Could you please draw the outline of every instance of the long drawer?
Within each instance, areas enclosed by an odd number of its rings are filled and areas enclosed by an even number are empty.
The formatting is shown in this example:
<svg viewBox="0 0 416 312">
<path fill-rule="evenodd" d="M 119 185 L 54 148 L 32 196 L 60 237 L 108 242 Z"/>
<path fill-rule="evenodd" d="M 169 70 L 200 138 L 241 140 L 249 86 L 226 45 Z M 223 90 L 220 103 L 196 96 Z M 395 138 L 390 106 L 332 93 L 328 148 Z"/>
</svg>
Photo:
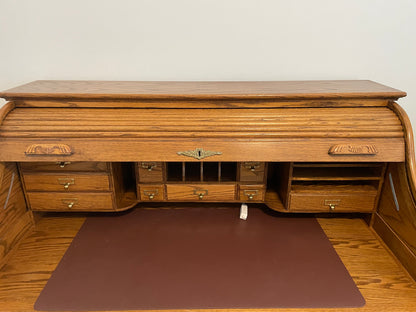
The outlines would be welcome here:
<svg viewBox="0 0 416 312">
<path fill-rule="evenodd" d="M 27 194 L 29 201 L 32 210 L 37 211 L 103 211 L 114 210 L 112 194 L 111 192 L 105 193 L 79 193 L 73 192 L 69 193 L 65 192 L 56 192 L 52 193 L 46 192 L 28 192 Z"/>
<path fill-rule="evenodd" d="M 236 199 L 236 184 L 222 184 L 218 185 L 204 184 L 167 184 L 167 196 L 168 200 L 187 201 L 231 201 Z"/>
<path fill-rule="evenodd" d="M 27 173 L 23 174 L 25 185 L 27 191 L 99 191 L 110 191 L 110 180 L 108 175 L 104 173 L 102 174 L 93 173 L 83 174 L 75 174 L 69 173 L 65 174 L 45 173 Z"/>
<path fill-rule="evenodd" d="M 377 189 L 371 186 L 365 185 L 363 186 L 345 187 L 345 188 L 337 186 L 331 188 L 330 186 L 318 187 L 309 186 L 296 188 L 291 192 L 289 202 L 289 211 L 310 212 L 373 212 L 375 208 L 375 203 L 377 196 Z"/>
</svg>

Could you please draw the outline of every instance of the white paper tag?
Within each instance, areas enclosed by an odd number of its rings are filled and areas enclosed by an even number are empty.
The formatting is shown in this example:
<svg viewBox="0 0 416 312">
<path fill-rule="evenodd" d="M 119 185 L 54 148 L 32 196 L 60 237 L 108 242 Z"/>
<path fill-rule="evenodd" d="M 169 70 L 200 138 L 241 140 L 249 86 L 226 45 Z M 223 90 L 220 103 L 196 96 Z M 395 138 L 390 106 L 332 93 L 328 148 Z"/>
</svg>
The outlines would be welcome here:
<svg viewBox="0 0 416 312">
<path fill-rule="evenodd" d="M 247 220 L 248 214 L 248 205 L 246 204 L 242 204 L 240 210 L 240 219 L 245 220 Z"/>
</svg>

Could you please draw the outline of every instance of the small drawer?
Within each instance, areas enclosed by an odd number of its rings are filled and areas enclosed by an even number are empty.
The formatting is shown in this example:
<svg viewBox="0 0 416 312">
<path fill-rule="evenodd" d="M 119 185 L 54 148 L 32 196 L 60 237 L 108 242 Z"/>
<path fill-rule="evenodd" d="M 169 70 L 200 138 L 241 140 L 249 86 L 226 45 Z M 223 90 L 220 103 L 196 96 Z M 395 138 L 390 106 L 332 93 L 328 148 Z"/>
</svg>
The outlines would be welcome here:
<svg viewBox="0 0 416 312">
<path fill-rule="evenodd" d="M 232 201 L 236 199 L 236 184 L 223 184 L 219 185 L 201 184 L 168 184 L 167 187 L 167 196 L 168 200 L 177 201 L 213 201 L 211 202 L 220 201 Z"/>
<path fill-rule="evenodd" d="M 369 213 L 374 211 L 377 194 L 377 189 L 368 185 L 366 186 L 354 186 L 348 191 L 344 191 L 336 190 L 335 186 L 331 191 L 331 187 L 324 188 L 320 187 L 316 189 L 312 186 L 292 190 L 290 194 L 289 205 L 289 211 L 302 212 L 365 212 Z"/>
<path fill-rule="evenodd" d="M 93 172 L 108 172 L 108 163 L 104 162 L 21 162 L 19 164 L 21 171 L 56 171 L 60 172 L 64 171 Z"/>
<path fill-rule="evenodd" d="M 50 173 L 40 174 L 36 173 L 32 174 L 27 173 L 23 175 L 26 191 L 55 191 L 59 192 L 64 191 L 110 191 L 110 185 L 109 176 L 106 174 L 58 174 Z"/>
<path fill-rule="evenodd" d="M 163 164 L 160 162 L 139 162 L 138 164 L 137 162 L 138 174 L 138 181 L 143 183 L 156 182 L 163 182 L 163 167 L 162 169 Z"/>
<path fill-rule="evenodd" d="M 265 191 L 265 186 L 263 185 L 240 185 L 239 190 L 239 197 L 240 201 L 264 201 Z"/>
<path fill-rule="evenodd" d="M 113 204 L 112 193 L 76 193 L 56 192 L 52 193 L 46 192 L 28 192 L 27 195 L 31 209 L 35 211 L 103 211 L 114 210 Z"/>
<path fill-rule="evenodd" d="M 143 201 L 164 201 L 165 197 L 164 190 L 164 185 L 157 185 L 151 184 L 145 185 L 147 184 L 145 184 L 139 185 L 140 200 Z"/>
<path fill-rule="evenodd" d="M 251 182 L 264 183 L 265 181 L 265 163 L 263 162 L 242 162 L 240 165 L 240 181 L 243 182 Z"/>
</svg>

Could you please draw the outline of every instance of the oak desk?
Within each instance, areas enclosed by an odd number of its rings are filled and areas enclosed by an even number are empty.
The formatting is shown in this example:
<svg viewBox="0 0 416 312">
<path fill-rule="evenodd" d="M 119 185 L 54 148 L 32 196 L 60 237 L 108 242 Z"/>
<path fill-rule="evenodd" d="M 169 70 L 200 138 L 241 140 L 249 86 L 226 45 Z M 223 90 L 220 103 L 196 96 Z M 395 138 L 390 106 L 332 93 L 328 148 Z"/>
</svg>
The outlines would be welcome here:
<svg viewBox="0 0 416 312">
<path fill-rule="evenodd" d="M 33 225 L 32 211 L 119 211 L 129 209 L 143 202 L 208 202 L 265 203 L 269 208 L 286 213 L 310 212 L 317 213 L 357 212 L 372 216 L 370 225 L 377 231 L 411 274 L 416 277 L 416 246 L 415 173 L 413 139 L 410 123 L 403 109 L 393 101 L 406 95 L 404 92 L 369 81 L 227 82 L 121 82 L 99 81 L 36 81 L 1 93 L 8 102 L 0 111 L 0 201 L 4 208 L 0 213 L 0 264 L 4 264 L 8 256 L 20 239 Z"/>
</svg>

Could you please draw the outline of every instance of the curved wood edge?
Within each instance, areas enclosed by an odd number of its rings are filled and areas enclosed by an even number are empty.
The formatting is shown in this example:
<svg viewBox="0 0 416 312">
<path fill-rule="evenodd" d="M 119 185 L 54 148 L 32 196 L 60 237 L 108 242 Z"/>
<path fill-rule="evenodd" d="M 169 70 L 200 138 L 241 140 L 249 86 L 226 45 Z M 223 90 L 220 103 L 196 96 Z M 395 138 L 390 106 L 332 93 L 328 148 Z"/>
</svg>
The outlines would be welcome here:
<svg viewBox="0 0 416 312">
<path fill-rule="evenodd" d="M 394 102 L 390 102 L 388 106 L 399 118 L 402 124 L 404 132 L 405 144 L 405 163 L 407 174 L 409 187 L 411 191 L 414 200 L 416 203 L 416 169 L 415 152 L 414 139 L 413 132 L 410 120 L 407 114 L 403 108 L 398 104 Z"/>
<path fill-rule="evenodd" d="M 0 109 L 0 126 L 1 126 L 3 121 L 10 111 L 12 111 L 15 107 L 15 106 L 14 102 L 6 102 Z M 5 164 L 4 162 L 0 162 L 0 186 L 2 185 L 4 174 L 5 168 Z"/>
<path fill-rule="evenodd" d="M 15 103 L 13 102 L 6 102 L 0 109 L 0 126 L 1 126 L 3 121 L 8 114 L 15 108 Z"/>
</svg>

